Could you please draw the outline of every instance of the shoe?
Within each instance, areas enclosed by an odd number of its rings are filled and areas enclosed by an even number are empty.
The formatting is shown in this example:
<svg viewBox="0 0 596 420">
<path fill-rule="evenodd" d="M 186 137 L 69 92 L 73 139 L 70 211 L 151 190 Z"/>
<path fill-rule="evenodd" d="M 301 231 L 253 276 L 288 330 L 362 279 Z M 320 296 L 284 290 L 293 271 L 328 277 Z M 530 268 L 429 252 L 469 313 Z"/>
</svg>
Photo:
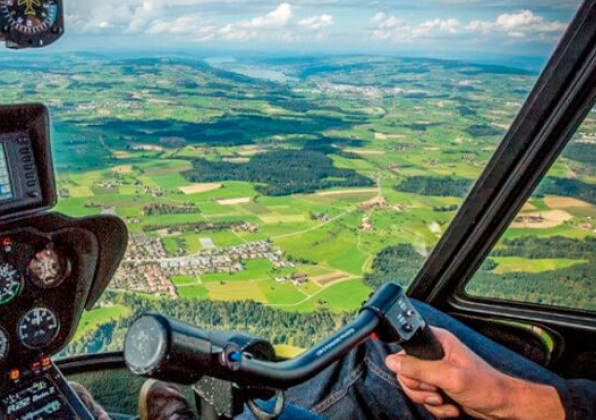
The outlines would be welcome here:
<svg viewBox="0 0 596 420">
<path fill-rule="evenodd" d="M 140 420 L 195 420 L 195 416 L 190 404 L 187 399 L 183 394 L 181 387 L 171 384 L 150 379 L 145 382 L 141 390 L 139 398 L 139 410 Z"/>
<path fill-rule="evenodd" d="M 80 399 L 84 405 L 96 420 L 111 420 L 107 413 L 102 406 L 97 403 L 94 398 L 87 389 L 80 384 L 75 382 L 69 382 L 71 387 Z"/>
</svg>

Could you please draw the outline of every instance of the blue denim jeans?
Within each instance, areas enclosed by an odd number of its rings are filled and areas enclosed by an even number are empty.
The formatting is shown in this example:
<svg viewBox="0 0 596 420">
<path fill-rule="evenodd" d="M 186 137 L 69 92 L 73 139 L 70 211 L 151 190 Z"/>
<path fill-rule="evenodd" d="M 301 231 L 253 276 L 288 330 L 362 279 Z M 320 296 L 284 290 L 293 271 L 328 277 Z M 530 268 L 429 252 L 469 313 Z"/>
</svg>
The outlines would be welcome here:
<svg viewBox="0 0 596 420">
<path fill-rule="evenodd" d="M 397 346 L 387 346 L 369 339 L 365 344 L 357 348 L 344 358 L 310 381 L 288 391 L 287 395 L 289 406 L 280 420 L 368 420 L 372 419 L 385 420 L 429 420 L 435 418 L 423 408 L 410 402 L 401 389 L 394 375 L 385 367 L 384 360 L 387 355 L 396 353 L 402 350 Z M 475 332 L 458 321 L 423 303 L 414 302 L 416 307 L 430 324 L 450 331 L 471 349 L 497 369 L 512 376 L 557 387 L 564 383 L 563 379 L 544 368 Z M 244 414 L 241 419 L 254 419 L 250 414 Z M 470 419 L 467 415 L 462 419 Z"/>
</svg>

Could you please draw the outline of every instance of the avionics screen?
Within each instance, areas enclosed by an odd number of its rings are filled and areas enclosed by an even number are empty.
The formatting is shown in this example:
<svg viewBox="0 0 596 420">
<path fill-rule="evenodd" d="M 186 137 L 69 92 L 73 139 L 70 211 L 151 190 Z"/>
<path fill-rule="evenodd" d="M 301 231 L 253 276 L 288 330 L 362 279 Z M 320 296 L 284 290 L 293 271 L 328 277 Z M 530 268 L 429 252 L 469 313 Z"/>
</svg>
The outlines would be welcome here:
<svg viewBox="0 0 596 420">
<path fill-rule="evenodd" d="M 48 376 L 44 376 L 14 388 L 8 393 L 0 399 L 0 412 L 4 412 L 9 420 L 80 420 L 68 403 L 62 393 L 54 383 Z"/>
<path fill-rule="evenodd" d="M 13 190 L 11 181 L 10 176 L 6 154 L 4 143 L 0 143 L 0 202 L 10 200 L 14 198 Z"/>
</svg>

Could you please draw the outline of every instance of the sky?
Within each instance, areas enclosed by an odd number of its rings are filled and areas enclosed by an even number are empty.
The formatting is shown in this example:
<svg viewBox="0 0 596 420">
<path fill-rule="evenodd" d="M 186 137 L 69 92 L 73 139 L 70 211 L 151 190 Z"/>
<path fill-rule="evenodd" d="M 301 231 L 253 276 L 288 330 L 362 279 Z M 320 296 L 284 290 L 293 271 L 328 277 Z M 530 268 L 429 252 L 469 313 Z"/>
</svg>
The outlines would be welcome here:
<svg viewBox="0 0 596 420">
<path fill-rule="evenodd" d="M 130 50 L 134 51 L 179 49 L 216 51 L 224 55 L 230 51 L 244 51 L 308 53 L 318 52 L 441 55 L 481 54 L 544 55 L 550 52 L 567 26 L 579 4 L 578 0 L 291 0 L 283 1 L 249 0 L 64 0 L 67 32 L 57 48 L 63 50 Z"/>
</svg>

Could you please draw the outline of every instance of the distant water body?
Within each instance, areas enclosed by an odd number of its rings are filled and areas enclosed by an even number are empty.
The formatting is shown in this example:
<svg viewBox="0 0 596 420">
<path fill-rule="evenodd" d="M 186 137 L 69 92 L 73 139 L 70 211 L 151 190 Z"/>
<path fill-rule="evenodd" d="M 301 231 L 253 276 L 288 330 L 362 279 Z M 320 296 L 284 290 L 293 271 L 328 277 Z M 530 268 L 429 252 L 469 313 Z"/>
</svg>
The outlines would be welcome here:
<svg viewBox="0 0 596 420">
<path fill-rule="evenodd" d="M 287 75 L 283 72 L 253 65 L 248 65 L 239 63 L 232 57 L 211 57 L 204 60 L 211 66 L 223 70 L 243 75 L 252 78 L 270 81 L 280 83 L 298 82 L 298 79 Z"/>
</svg>

